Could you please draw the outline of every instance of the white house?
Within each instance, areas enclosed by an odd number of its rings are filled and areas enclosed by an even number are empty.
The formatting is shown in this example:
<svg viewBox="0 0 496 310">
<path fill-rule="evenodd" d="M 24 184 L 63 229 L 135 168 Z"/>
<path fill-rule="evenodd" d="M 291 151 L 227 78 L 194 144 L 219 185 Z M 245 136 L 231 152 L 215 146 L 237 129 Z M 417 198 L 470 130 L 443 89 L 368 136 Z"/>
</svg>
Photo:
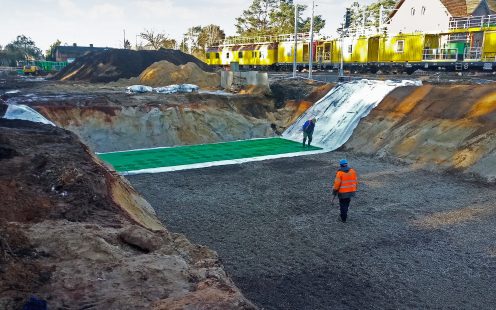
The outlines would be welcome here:
<svg viewBox="0 0 496 310">
<path fill-rule="evenodd" d="M 388 32 L 392 34 L 403 33 L 413 33 L 417 32 L 428 33 L 440 33 L 448 31 L 450 18 L 455 17 L 478 16 L 495 14 L 496 10 L 496 0 L 400 0 L 389 17 L 389 21 L 387 25 Z"/>
</svg>

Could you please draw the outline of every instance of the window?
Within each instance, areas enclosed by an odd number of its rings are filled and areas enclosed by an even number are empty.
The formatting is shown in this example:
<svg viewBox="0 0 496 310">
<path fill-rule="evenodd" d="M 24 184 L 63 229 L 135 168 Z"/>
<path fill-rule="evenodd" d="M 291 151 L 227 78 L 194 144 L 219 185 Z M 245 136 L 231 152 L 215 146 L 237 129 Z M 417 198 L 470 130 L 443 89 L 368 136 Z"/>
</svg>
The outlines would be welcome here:
<svg viewBox="0 0 496 310">
<path fill-rule="evenodd" d="M 226 54 L 226 58 L 230 58 L 230 53 L 228 51 Z"/>
<path fill-rule="evenodd" d="M 353 50 L 353 45 L 349 45 L 348 48 L 348 53 L 351 54 Z"/>
<path fill-rule="evenodd" d="M 260 51 L 260 58 L 263 58 L 261 59 L 266 58 L 266 51 Z"/>
<path fill-rule="evenodd" d="M 243 58 L 243 53 L 242 52 L 238 52 L 238 58 Z"/>
<path fill-rule="evenodd" d="M 400 40 L 396 42 L 396 52 L 399 53 L 403 53 L 404 51 L 404 42 L 405 44 L 404 40 Z"/>
<path fill-rule="evenodd" d="M 219 59 L 220 56 L 219 53 L 216 53 L 215 56 L 216 59 Z"/>
<path fill-rule="evenodd" d="M 206 53 L 206 59 L 210 59 L 210 53 Z"/>
<path fill-rule="evenodd" d="M 426 7 L 424 6 L 422 6 L 421 14 L 424 15 L 425 15 L 426 9 Z"/>
<path fill-rule="evenodd" d="M 287 50 L 286 51 L 286 56 L 288 57 L 292 56 L 292 51 L 293 50 L 289 49 Z"/>
<path fill-rule="evenodd" d="M 415 10 L 416 12 L 415 8 L 412 7 L 411 10 L 411 15 L 414 16 L 415 14 Z"/>
</svg>

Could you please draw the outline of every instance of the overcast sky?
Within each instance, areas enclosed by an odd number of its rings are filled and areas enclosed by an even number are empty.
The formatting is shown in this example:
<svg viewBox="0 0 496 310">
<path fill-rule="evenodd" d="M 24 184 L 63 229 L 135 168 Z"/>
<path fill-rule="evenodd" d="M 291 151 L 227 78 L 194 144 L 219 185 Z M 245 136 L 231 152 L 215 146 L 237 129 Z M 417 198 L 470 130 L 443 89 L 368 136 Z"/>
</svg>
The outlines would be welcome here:
<svg viewBox="0 0 496 310">
<path fill-rule="evenodd" d="M 179 41 L 190 26 L 214 24 L 219 25 L 228 35 L 235 35 L 235 19 L 251 4 L 252 0 L 219 0 L 215 1 L 201 0 L 14 0 L 0 0 L 0 45 L 5 45 L 15 39 L 16 35 L 23 34 L 32 38 L 40 49 L 45 50 L 57 39 L 68 44 L 76 43 L 81 46 L 88 46 L 91 42 L 96 46 L 107 47 L 122 47 L 124 28 L 129 42 L 134 46 L 138 34 L 145 29 L 149 29 L 166 33 Z M 322 15 L 326 21 L 326 28 L 320 33 L 332 35 L 337 27 L 344 14 L 345 8 L 357 0 L 316 0 L 316 14 Z M 298 3 L 311 4 L 312 0 L 299 0 Z M 304 14 L 308 17 L 311 11 L 310 6 Z M 364 0 L 360 3 L 369 3 L 373 0 Z"/>
</svg>

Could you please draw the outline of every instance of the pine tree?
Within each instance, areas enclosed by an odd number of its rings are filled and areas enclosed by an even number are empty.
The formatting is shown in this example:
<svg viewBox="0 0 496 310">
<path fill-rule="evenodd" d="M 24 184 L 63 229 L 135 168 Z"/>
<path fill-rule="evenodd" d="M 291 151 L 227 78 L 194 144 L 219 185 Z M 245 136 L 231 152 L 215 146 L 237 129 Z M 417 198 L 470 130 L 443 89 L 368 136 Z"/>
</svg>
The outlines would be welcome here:
<svg viewBox="0 0 496 310">
<path fill-rule="evenodd" d="M 281 0 L 277 1 L 271 0 L 254 0 L 249 9 L 244 11 L 242 16 L 236 19 L 237 23 L 236 25 L 238 34 L 242 36 L 277 35 L 284 34 L 290 34 L 294 32 L 294 20 L 295 6 L 292 0 Z M 311 18 L 302 19 L 303 12 L 307 9 L 307 5 L 298 5 L 298 32 L 306 32 L 310 31 Z M 318 33 L 325 25 L 325 21 L 320 14 L 314 17 L 314 31 Z"/>
<path fill-rule="evenodd" d="M 206 47 L 220 44 L 221 42 L 225 37 L 225 33 L 219 26 L 211 24 L 202 28 L 200 33 L 198 37 L 198 41 L 197 45 L 202 49 L 204 50 Z"/>
<path fill-rule="evenodd" d="M 383 19 L 386 19 L 387 14 L 395 7 L 397 0 L 379 0 L 365 7 L 361 6 L 358 2 L 354 2 L 351 7 L 348 8 L 351 10 L 351 24 L 350 28 L 361 28 L 364 23 L 366 27 L 374 27 L 378 30 L 380 24 L 379 20 L 380 16 L 381 5 L 383 8 Z M 362 22 L 365 17 L 365 23 Z"/>
<path fill-rule="evenodd" d="M 242 15 L 236 19 L 236 25 L 237 33 L 242 36 L 252 36 L 265 35 L 270 34 L 271 30 L 271 24 L 270 15 L 276 10 L 279 0 L 254 0 L 248 9 L 243 11 Z"/>
</svg>

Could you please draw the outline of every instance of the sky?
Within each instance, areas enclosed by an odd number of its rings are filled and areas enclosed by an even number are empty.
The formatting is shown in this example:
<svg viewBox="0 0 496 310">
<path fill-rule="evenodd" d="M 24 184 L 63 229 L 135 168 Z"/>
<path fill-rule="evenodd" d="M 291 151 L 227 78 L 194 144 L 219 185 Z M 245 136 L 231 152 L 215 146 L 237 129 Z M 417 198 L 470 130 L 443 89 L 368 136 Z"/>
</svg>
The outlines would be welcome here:
<svg viewBox="0 0 496 310">
<path fill-rule="evenodd" d="M 253 0 L 219 0 L 213 1 L 199 0 L 18 0 L 0 0 L 0 45 L 4 46 L 15 39 L 17 35 L 23 34 L 33 39 L 38 47 L 45 51 L 57 39 L 70 45 L 76 43 L 80 46 L 87 46 L 91 44 L 100 47 L 123 47 L 124 29 L 127 38 L 133 46 L 140 41 L 138 34 L 146 29 L 165 33 L 179 41 L 188 28 L 198 25 L 205 26 L 209 24 L 215 24 L 220 26 L 228 36 L 235 35 L 235 18 L 240 16 L 243 10 L 248 8 Z M 315 14 L 321 14 L 326 21 L 326 28 L 320 33 L 334 36 L 347 6 L 358 0 L 315 0 Z M 312 0 L 296 0 L 297 3 L 310 5 L 303 16 L 310 16 Z M 370 0 L 363 0 L 359 3 L 367 4 L 374 1 Z"/>
</svg>

